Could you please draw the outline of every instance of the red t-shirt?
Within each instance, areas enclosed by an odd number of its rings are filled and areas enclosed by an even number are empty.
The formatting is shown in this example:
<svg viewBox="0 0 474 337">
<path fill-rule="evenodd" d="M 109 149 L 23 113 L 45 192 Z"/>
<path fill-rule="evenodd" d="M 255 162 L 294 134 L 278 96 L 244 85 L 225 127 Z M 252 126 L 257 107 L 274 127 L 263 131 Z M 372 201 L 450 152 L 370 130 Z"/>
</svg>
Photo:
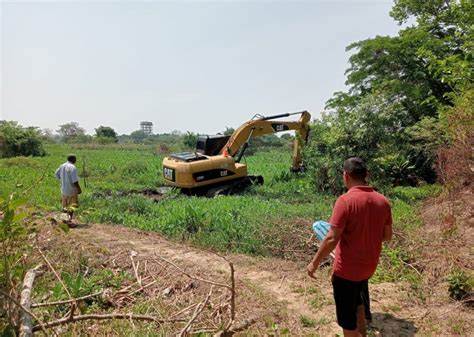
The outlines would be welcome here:
<svg viewBox="0 0 474 337">
<path fill-rule="evenodd" d="M 369 186 L 354 186 L 347 193 L 339 197 L 336 201 L 330 221 L 332 226 L 343 230 L 341 238 L 337 245 L 333 267 L 334 274 L 342 278 L 353 281 L 359 281 L 367 279 L 371 277 L 375 271 L 378 263 L 381 250 L 384 227 L 393 225 L 389 200 Z"/>
</svg>

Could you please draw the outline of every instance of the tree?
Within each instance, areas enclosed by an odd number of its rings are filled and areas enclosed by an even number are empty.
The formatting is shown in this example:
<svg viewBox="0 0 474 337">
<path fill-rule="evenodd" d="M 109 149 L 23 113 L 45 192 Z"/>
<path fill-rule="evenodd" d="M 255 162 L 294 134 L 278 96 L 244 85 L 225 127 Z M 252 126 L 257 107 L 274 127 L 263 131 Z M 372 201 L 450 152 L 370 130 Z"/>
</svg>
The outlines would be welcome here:
<svg viewBox="0 0 474 337">
<path fill-rule="evenodd" d="M 324 159 L 313 159 L 315 180 L 325 189 L 330 188 L 340 166 L 340 160 L 352 155 L 364 157 L 370 164 L 372 173 L 395 184 L 410 183 L 417 177 L 432 182 L 435 175 L 433 163 L 436 157 L 436 148 L 446 142 L 444 120 L 445 111 L 450 111 L 457 96 L 472 86 L 473 53 L 473 6 L 471 1 L 430 0 L 426 1 L 397 0 L 390 14 L 401 24 L 411 17 L 416 18 L 416 24 L 401 30 L 396 37 L 378 36 L 351 44 L 347 49 L 354 52 L 349 60 L 351 66 L 346 70 L 348 91 L 336 93 L 327 103 L 325 117 L 315 124 L 318 129 L 318 140 L 312 143 L 307 152 Z"/>
<path fill-rule="evenodd" d="M 223 133 L 225 135 L 229 135 L 229 136 L 233 134 L 235 131 L 235 129 L 231 127 L 226 127 L 226 128 Z"/>
<path fill-rule="evenodd" d="M 142 130 L 135 130 L 137 131 L 133 131 L 130 135 L 130 138 L 136 143 L 141 143 L 147 138 L 147 134 Z"/>
<path fill-rule="evenodd" d="M 113 128 L 106 126 L 99 126 L 99 127 L 95 129 L 96 135 L 95 135 L 98 140 L 102 143 L 117 143 L 118 141 L 117 134 Z"/>
<path fill-rule="evenodd" d="M 53 132 L 51 129 L 47 128 L 45 128 L 40 131 L 42 139 L 46 141 L 53 142 L 57 140 L 57 135 L 53 134 Z"/>
<path fill-rule="evenodd" d="M 183 137 L 183 142 L 186 147 L 194 149 L 195 147 L 196 149 L 197 141 L 199 135 L 189 131 L 187 131 L 187 132 Z"/>
<path fill-rule="evenodd" d="M 19 156 L 44 156 L 46 153 L 44 149 L 40 131 L 37 127 L 23 127 L 16 122 L 12 121 L 0 121 L 0 158 Z"/>
<path fill-rule="evenodd" d="M 78 138 L 78 137 L 86 135 L 85 134 L 85 129 L 79 126 L 79 124 L 75 122 L 71 122 L 59 126 L 59 128 L 57 131 L 60 136 L 64 142 L 71 142 Z"/>
</svg>

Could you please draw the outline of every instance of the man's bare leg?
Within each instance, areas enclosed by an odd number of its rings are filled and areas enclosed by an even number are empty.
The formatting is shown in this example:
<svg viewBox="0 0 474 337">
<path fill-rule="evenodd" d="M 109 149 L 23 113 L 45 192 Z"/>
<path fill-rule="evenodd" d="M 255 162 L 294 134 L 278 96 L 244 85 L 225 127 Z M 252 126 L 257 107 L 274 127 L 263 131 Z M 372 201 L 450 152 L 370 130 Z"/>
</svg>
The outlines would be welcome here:
<svg viewBox="0 0 474 337">
<path fill-rule="evenodd" d="M 73 212 L 72 210 L 68 210 L 67 213 L 69 217 L 68 221 L 72 222 L 73 216 Z"/>
<path fill-rule="evenodd" d="M 357 330 L 360 334 L 361 336 L 365 337 L 366 335 L 366 325 L 365 310 L 364 305 L 361 305 L 357 307 Z"/>
<path fill-rule="evenodd" d="M 343 329 L 343 333 L 344 337 L 365 337 L 366 335 L 366 331 L 365 312 L 364 305 L 361 305 L 357 307 L 357 329 L 355 330 L 349 330 Z"/>
<path fill-rule="evenodd" d="M 359 332 L 358 330 L 349 330 L 343 329 L 343 333 L 344 337 L 360 337 L 362 336 Z"/>
</svg>

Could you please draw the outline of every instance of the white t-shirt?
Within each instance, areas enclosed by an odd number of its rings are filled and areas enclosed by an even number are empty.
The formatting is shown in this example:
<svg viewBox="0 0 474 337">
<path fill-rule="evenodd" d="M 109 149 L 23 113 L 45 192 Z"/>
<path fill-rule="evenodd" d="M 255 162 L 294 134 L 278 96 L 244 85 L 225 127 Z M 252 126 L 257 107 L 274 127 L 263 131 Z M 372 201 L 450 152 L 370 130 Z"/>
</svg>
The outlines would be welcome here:
<svg viewBox="0 0 474 337">
<path fill-rule="evenodd" d="M 61 181 L 61 193 L 65 196 L 72 196 L 77 194 L 77 189 L 74 185 L 75 182 L 79 182 L 79 178 L 76 167 L 72 163 L 68 161 L 60 166 L 55 173 L 56 178 Z"/>
</svg>

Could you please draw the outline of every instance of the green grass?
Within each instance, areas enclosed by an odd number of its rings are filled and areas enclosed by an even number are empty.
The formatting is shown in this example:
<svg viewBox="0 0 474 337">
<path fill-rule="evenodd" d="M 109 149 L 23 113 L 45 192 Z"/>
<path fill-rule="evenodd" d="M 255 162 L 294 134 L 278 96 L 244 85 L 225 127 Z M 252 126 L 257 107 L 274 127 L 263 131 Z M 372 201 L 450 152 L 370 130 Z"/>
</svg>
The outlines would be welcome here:
<svg viewBox="0 0 474 337">
<path fill-rule="evenodd" d="M 57 167 L 65 161 L 68 154 L 72 152 L 76 154 L 78 158 L 77 166 L 81 179 L 81 184 L 84 190 L 84 195 L 88 195 L 98 191 L 127 191 L 162 185 L 161 170 L 162 155 L 155 155 L 152 147 L 145 147 L 137 149 L 98 148 L 96 149 L 71 147 L 66 145 L 49 145 L 45 147 L 49 155 L 42 157 L 18 157 L 0 160 L 0 188 L 1 194 L 5 194 L 28 187 L 33 187 L 28 198 L 33 205 L 50 210 L 58 208 L 60 196 L 59 191 L 59 183 L 53 175 Z M 88 187 L 84 189 L 84 175 L 86 176 Z M 86 170 L 84 174 L 84 162 Z"/>
<path fill-rule="evenodd" d="M 210 198 L 189 197 L 174 192 L 157 203 L 141 194 L 128 192 L 163 186 L 161 167 L 163 155 L 155 153 L 156 149 L 151 146 L 121 148 L 117 146 L 107 147 L 67 146 L 69 145 L 47 145 L 48 156 L 40 158 L 28 158 L 20 157 L 0 160 L 0 192 L 5 194 L 31 187 L 28 198 L 33 206 L 49 211 L 59 211 L 59 182 L 53 176 L 55 169 L 64 161 L 68 153 L 75 153 L 79 159 L 77 165 L 83 187 L 78 214 L 84 221 L 100 223 L 121 224 L 146 230 L 157 231 L 171 238 L 188 241 L 200 246 L 225 251 L 232 251 L 253 254 L 270 254 L 268 247 L 277 244 L 274 236 L 285 236 L 294 223 L 303 219 L 310 225 L 315 219 L 328 219 L 336 197 L 316 193 L 309 177 L 289 173 L 291 154 L 286 150 L 263 152 L 244 159 L 249 169 L 249 174 L 262 175 L 265 180 L 264 185 L 256 187 L 241 195 Z M 398 188 L 393 192 L 393 211 L 396 228 L 407 230 L 418 228 L 422 222 L 414 216 L 416 204 L 412 200 L 420 200 L 434 192 L 432 186 L 420 189 Z M 287 226 L 279 229 L 275 224 Z M 84 175 L 88 186 L 84 186 Z"/>
</svg>

